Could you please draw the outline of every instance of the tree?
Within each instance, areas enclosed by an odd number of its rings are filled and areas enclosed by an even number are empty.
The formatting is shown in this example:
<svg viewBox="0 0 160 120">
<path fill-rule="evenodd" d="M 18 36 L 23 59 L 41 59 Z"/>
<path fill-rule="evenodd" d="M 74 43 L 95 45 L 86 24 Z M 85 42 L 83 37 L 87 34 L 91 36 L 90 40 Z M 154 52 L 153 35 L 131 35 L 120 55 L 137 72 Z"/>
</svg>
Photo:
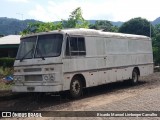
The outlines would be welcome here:
<svg viewBox="0 0 160 120">
<path fill-rule="evenodd" d="M 46 23 L 38 22 L 36 23 L 29 23 L 26 29 L 25 29 L 20 33 L 23 35 L 33 33 L 43 32 L 55 30 L 60 29 L 62 29 L 62 23 L 60 22 L 56 24 L 55 24 L 51 22 Z"/>
<path fill-rule="evenodd" d="M 150 36 L 150 25 L 151 27 L 151 31 L 152 35 L 151 36 L 155 35 L 154 34 L 153 29 L 153 27 L 150 22 L 145 19 L 143 19 L 139 17 L 138 18 L 134 18 L 126 22 L 119 28 L 119 32 L 133 34 L 141 35 Z"/>
<path fill-rule="evenodd" d="M 96 24 L 93 24 L 89 25 L 89 26 L 90 29 L 94 29 L 106 31 L 113 32 L 117 32 L 118 31 L 118 27 L 114 26 L 113 26 L 111 22 L 106 20 L 99 20 L 94 23 Z"/>
<path fill-rule="evenodd" d="M 20 33 L 23 35 L 33 33 L 43 32 L 55 30 L 65 28 L 88 28 L 88 22 L 85 20 L 84 19 L 82 16 L 82 12 L 80 7 L 79 7 L 73 11 L 69 17 L 69 19 L 67 20 L 62 20 L 61 22 L 55 23 L 51 22 L 45 23 L 39 22 L 33 23 L 29 23 L 26 29 L 25 29 Z"/>
<path fill-rule="evenodd" d="M 156 35 L 152 40 L 153 40 L 152 45 L 153 43 L 153 51 L 154 61 L 155 65 L 160 65 L 160 57 L 159 52 L 160 54 L 160 33 Z"/>
<path fill-rule="evenodd" d="M 160 24 L 156 24 L 154 28 L 154 30 L 155 34 L 159 34 L 160 32 Z"/>
<path fill-rule="evenodd" d="M 70 16 L 69 14 L 69 19 L 67 20 L 62 20 L 63 27 L 66 28 L 88 28 L 89 25 L 87 21 L 83 18 L 82 13 L 82 11 L 80 7 L 76 8 L 71 14 Z"/>
</svg>

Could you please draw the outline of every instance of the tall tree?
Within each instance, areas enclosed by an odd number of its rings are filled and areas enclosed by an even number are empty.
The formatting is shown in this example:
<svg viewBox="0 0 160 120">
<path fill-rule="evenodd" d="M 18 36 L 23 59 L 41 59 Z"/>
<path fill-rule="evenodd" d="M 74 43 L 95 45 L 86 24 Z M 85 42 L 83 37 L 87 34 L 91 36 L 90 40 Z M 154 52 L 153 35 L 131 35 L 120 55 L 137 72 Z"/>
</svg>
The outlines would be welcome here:
<svg viewBox="0 0 160 120">
<path fill-rule="evenodd" d="M 156 36 L 152 39 L 153 49 L 154 62 L 156 65 L 160 65 L 160 54 L 159 56 L 160 52 L 160 33 L 156 34 Z"/>
<path fill-rule="evenodd" d="M 87 21 L 83 18 L 82 13 L 82 11 L 80 7 L 76 8 L 71 14 L 71 16 L 70 14 L 68 20 L 62 20 L 63 27 L 66 28 L 88 28 L 89 25 Z"/>
<path fill-rule="evenodd" d="M 154 35 L 153 31 L 153 27 L 150 22 L 145 19 L 138 17 L 139 18 L 134 18 L 126 22 L 119 28 L 119 32 L 133 34 L 141 35 L 150 36 L 150 26 L 151 28 L 152 37 Z"/>
<path fill-rule="evenodd" d="M 155 34 L 159 34 L 160 32 L 160 24 L 156 24 L 154 28 Z"/>
<path fill-rule="evenodd" d="M 79 7 L 73 11 L 69 17 L 69 19 L 67 20 L 63 20 L 60 22 L 56 23 L 56 24 L 52 22 L 44 23 L 41 22 L 33 23 L 28 24 L 27 28 L 22 31 L 21 34 L 23 35 L 33 33 L 42 32 L 55 30 L 65 28 L 88 28 L 89 24 L 88 23 L 82 16 L 82 12 L 80 7 Z"/>
</svg>

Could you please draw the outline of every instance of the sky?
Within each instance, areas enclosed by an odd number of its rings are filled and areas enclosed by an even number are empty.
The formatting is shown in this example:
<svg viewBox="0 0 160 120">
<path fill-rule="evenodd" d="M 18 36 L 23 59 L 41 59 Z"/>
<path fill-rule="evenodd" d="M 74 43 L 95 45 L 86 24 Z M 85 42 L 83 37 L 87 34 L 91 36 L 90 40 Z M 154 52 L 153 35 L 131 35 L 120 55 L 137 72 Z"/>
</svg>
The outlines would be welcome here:
<svg viewBox="0 0 160 120">
<path fill-rule="evenodd" d="M 101 20 L 118 21 L 122 21 L 124 22 L 130 20 L 131 18 L 140 17 L 145 18 L 150 21 L 152 21 L 159 17 L 160 17 L 160 9 L 159 5 L 160 1 L 158 0 L 1 0 L 0 5 L 0 17 L 3 17 L 14 18 L 22 20 L 29 19 L 33 19 L 42 21 L 47 22 L 58 21 L 62 19 L 68 19 L 68 18 L 72 11 L 78 7 L 81 7 L 83 14 L 84 19 L 89 20 Z"/>
</svg>

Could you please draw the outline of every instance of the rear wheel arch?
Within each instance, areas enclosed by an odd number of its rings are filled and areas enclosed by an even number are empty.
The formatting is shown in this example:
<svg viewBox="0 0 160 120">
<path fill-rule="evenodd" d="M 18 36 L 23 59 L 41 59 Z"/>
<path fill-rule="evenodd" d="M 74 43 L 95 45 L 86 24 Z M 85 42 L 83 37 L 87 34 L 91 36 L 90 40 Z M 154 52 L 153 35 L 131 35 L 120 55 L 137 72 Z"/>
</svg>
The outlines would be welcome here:
<svg viewBox="0 0 160 120">
<path fill-rule="evenodd" d="M 134 67 L 133 72 L 135 69 L 140 77 L 140 71 L 139 67 Z"/>
</svg>

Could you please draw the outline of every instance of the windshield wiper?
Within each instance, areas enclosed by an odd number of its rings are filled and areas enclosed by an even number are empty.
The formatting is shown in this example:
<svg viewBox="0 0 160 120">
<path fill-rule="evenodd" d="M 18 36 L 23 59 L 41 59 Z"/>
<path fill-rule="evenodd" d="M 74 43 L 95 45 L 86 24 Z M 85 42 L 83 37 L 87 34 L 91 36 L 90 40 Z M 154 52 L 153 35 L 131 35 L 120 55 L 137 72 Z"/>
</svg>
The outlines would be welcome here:
<svg viewBox="0 0 160 120">
<path fill-rule="evenodd" d="M 32 49 L 27 52 L 20 60 L 21 63 L 25 57 L 31 52 L 33 51 L 35 47 L 33 45 Z"/>
<path fill-rule="evenodd" d="M 40 58 L 42 58 L 42 60 L 45 60 L 44 56 L 43 56 L 41 51 L 38 47 L 38 45 L 36 49 L 38 54 L 39 52 L 40 54 Z"/>
</svg>

